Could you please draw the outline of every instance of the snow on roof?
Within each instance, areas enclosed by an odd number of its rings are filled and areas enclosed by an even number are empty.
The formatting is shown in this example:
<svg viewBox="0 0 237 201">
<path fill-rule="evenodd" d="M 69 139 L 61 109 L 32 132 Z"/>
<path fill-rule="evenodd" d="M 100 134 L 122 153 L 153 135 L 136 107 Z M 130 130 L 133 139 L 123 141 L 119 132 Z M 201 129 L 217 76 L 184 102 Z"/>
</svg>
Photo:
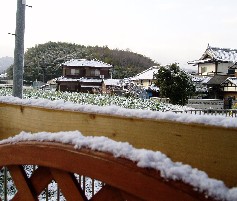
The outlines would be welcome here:
<svg viewBox="0 0 237 201">
<path fill-rule="evenodd" d="M 235 49 L 225 48 L 211 47 L 208 43 L 208 46 L 201 58 L 198 60 L 196 60 L 188 62 L 188 64 L 193 64 L 195 65 L 199 63 L 204 63 L 209 62 L 215 60 L 213 61 L 230 62 L 234 64 L 237 63 L 237 50 Z"/>
<path fill-rule="evenodd" d="M 76 111 L 88 113 L 112 115 L 126 117 L 146 119 L 165 120 L 187 123 L 195 123 L 200 124 L 217 126 L 233 128 L 237 128 L 237 121 L 233 121 L 232 117 L 219 116 L 205 115 L 195 115 L 183 113 L 165 112 L 158 111 L 142 110 L 132 109 L 128 109 L 113 105 L 108 106 L 86 105 L 82 105 L 70 102 L 66 102 L 63 100 L 57 100 L 53 101 L 44 99 L 21 99 L 16 97 L 10 96 L 0 96 L 0 102 L 5 103 L 33 106 L 46 108 L 53 109 Z"/>
<path fill-rule="evenodd" d="M 207 76 L 193 75 L 191 75 L 192 81 L 195 82 L 206 83 L 213 77 Z"/>
<path fill-rule="evenodd" d="M 209 81 L 212 77 L 205 77 L 205 79 L 201 82 L 204 84 L 208 83 Z"/>
<path fill-rule="evenodd" d="M 205 53 L 211 57 L 212 58 L 219 61 L 228 62 L 236 63 L 237 61 L 237 50 L 233 49 L 223 48 L 211 47 L 209 45 L 206 51 L 202 57 L 202 58 L 206 56 Z"/>
<path fill-rule="evenodd" d="M 157 73 L 160 67 L 158 66 L 153 66 L 149 68 L 133 77 L 132 80 L 152 80 L 154 76 L 154 73 Z"/>
<path fill-rule="evenodd" d="M 80 78 L 76 79 L 77 78 L 70 78 L 62 76 L 58 78 L 57 77 L 57 81 L 64 82 L 71 82 L 80 81 Z"/>
<path fill-rule="evenodd" d="M 104 82 L 107 87 L 108 85 L 111 86 L 120 86 L 121 84 L 121 80 L 119 79 L 104 79 Z"/>
<path fill-rule="evenodd" d="M 199 64 L 202 63 L 207 63 L 213 61 L 210 59 L 198 59 L 200 60 L 189 61 L 186 63 L 195 65 L 199 63 Z"/>
<path fill-rule="evenodd" d="M 0 74 L 0 78 L 7 78 L 7 73 L 2 73 L 4 74 Z"/>
<path fill-rule="evenodd" d="M 222 83 L 226 82 L 230 82 L 235 85 L 237 86 L 237 77 L 229 77 L 223 82 Z"/>
<path fill-rule="evenodd" d="M 183 182 L 192 186 L 200 192 L 205 192 L 207 196 L 211 196 L 220 200 L 234 201 L 237 197 L 237 187 L 229 188 L 221 181 L 211 178 L 204 172 L 192 167 L 189 165 L 182 164 L 181 162 L 174 162 L 164 154 L 159 151 L 154 151 L 142 149 L 137 149 L 133 147 L 133 146 L 126 142 L 117 142 L 113 140 L 106 137 L 90 136 L 84 136 L 78 131 L 69 131 L 67 132 L 49 133 L 45 132 L 35 133 L 33 134 L 25 132 L 21 132 L 20 134 L 10 138 L 0 141 L 0 144 L 15 143 L 25 141 L 46 141 L 62 143 L 67 144 L 71 144 L 75 149 L 88 148 L 93 150 L 111 153 L 115 157 L 119 157 L 128 159 L 136 163 L 138 167 L 145 168 L 151 168 L 159 171 L 161 176 L 162 177 L 169 180 L 180 180 Z"/>
<path fill-rule="evenodd" d="M 71 60 L 66 62 L 61 65 L 68 66 L 72 67 L 72 66 L 76 67 L 80 67 L 84 66 L 89 67 L 102 67 L 111 68 L 112 66 L 112 65 L 105 63 L 101 61 L 94 60 L 78 59 L 73 59 Z"/>
<path fill-rule="evenodd" d="M 88 82 L 93 83 L 91 82 L 97 83 L 101 83 L 102 81 L 102 79 L 84 78 L 85 77 L 81 78 L 77 78 L 79 79 L 73 78 L 61 77 L 60 76 L 57 80 L 61 82 L 77 82 L 75 81 L 82 82 Z M 120 79 L 103 79 L 104 82 L 107 87 L 107 85 L 114 86 L 118 86 L 122 85 L 120 83 Z"/>
<path fill-rule="evenodd" d="M 72 78 L 64 77 L 60 77 L 56 80 L 62 82 L 62 81 L 69 82 L 74 82 L 78 81 L 79 82 L 93 82 L 97 83 L 100 82 L 101 84 L 102 80 L 103 79 L 99 79 L 87 78 L 81 77 L 83 78 Z"/>
<path fill-rule="evenodd" d="M 230 82 L 231 82 L 237 86 L 237 77 L 230 77 L 226 79 L 230 80 Z"/>
</svg>

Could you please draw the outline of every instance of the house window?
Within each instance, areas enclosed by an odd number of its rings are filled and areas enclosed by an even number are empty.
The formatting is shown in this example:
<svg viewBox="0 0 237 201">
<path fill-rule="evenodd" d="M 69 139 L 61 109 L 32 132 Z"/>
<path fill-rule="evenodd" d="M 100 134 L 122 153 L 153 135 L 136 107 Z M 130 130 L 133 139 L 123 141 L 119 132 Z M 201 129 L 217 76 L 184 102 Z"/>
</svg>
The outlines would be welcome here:
<svg viewBox="0 0 237 201">
<path fill-rule="evenodd" d="M 70 75 L 71 73 L 70 69 L 65 69 L 65 75 Z"/>
<path fill-rule="evenodd" d="M 79 69 L 71 69 L 71 75 L 79 75 L 80 72 Z"/>
<path fill-rule="evenodd" d="M 91 76 L 100 76 L 100 70 L 96 69 L 92 69 L 90 72 Z"/>
</svg>

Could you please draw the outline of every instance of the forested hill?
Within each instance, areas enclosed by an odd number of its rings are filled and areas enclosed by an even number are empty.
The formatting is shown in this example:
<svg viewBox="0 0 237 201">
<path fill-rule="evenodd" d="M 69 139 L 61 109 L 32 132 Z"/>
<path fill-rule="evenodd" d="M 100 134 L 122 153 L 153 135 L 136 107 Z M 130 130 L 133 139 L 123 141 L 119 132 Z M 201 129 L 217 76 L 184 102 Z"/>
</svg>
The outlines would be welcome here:
<svg viewBox="0 0 237 201">
<path fill-rule="evenodd" d="M 38 80 L 45 81 L 62 75 L 62 70 L 60 64 L 67 60 L 74 59 L 97 59 L 110 64 L 114 66 L 113 78 L 120 78 L 129 77 L 134 75 L 154 65 L 158 65 L 152 60 L 146 56 L 129 51 L 114 49 L 110 49 L 106 46 L 102 47 L 94 46 L 86 46 L 75 44 L 60 42 L 48 42 L 48 43 L 36 45 L 36 46 L 28 49 L 25 53 L 24 79 L 30 81 Z M 12 70 L 9 70 L 10 73 Z"/>
<path fill-rule="evenodd" d="M 1 57 L 0 60 L 0 73 L 2 73 L 13 64 L 14 60 L 12 57 Z"/>
</svg>

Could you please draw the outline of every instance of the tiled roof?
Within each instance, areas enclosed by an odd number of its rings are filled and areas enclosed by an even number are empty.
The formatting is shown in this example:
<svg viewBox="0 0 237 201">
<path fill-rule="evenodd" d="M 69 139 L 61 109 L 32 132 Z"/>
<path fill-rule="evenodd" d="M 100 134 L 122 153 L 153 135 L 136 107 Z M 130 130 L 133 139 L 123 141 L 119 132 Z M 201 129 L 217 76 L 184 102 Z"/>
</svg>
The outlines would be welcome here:
<svg viewBox="0 0 237 201">
<path fill-rule="evenodd" d="M 208 46 L 201 58 L 198 60 L 196 60 L 188 62 L 188 64 L 193 64 L 195 65 L 199 63 L 204 63 L 212 61 L 229 62 L 233 63 L 233 64 L 237 63 L 237 49 L 224 48 L 212 47 L 208 45 Z"/>
<path fill-rule="evenodd" d="M 219 85 L 223 82 L 228 78 L 228 75 L 216 75 L 210 79 L 207 83 L 207 85 Z"/>
<path fill-rule="evenodd" d="M 237 86 L 237 77 L 229 77 L 223 82 L 222 83 L 230 82 L 236 86 Z"/>
<path fill-rule="evenodd" d="M 209 55 L 209 58 L 219 61 L 228 62 L 236 63 L 237 61 L 237 50 L 235 49 L 222 48 L 212 47 L 208 46 L 208 47 L 203 55 L 200 59 L 204 59 L 208 57 Z"/>
</svg>

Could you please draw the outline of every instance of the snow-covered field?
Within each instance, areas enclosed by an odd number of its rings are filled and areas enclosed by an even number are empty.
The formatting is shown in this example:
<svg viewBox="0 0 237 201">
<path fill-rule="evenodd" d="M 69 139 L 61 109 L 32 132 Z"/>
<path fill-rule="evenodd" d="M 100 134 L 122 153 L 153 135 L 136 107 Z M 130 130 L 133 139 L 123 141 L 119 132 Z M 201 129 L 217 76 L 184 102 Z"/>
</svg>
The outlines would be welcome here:
<svg viewBox="0 0 237 201">
<path fill-rule="evenodd" d="M 139 109 L 157 111 L 182 110 L 189 109 L 191 109 L 190 108 L 183 106 L 168 104 L 162 103 L 155 100 L 148 99 L 132 98 L 133 97 L 128 98 L 119 96 L 114 96 L 98 94 L 79 93 L 71 92 L 50 91 L 46 90 L 40 90 L 28 89 L 23 91 L 23 99 L 39 99 L 58 100 L 62 100 L 71 102 L 83 105 L 92 105 L 103 106 L 114 105 L 119 106 L 123 108 L 135 109 Z M 0 89 L 0 96 L 11 96 L 12 94 L 12 89 L 11 89 L 4 88 Z"/>
</svg>

